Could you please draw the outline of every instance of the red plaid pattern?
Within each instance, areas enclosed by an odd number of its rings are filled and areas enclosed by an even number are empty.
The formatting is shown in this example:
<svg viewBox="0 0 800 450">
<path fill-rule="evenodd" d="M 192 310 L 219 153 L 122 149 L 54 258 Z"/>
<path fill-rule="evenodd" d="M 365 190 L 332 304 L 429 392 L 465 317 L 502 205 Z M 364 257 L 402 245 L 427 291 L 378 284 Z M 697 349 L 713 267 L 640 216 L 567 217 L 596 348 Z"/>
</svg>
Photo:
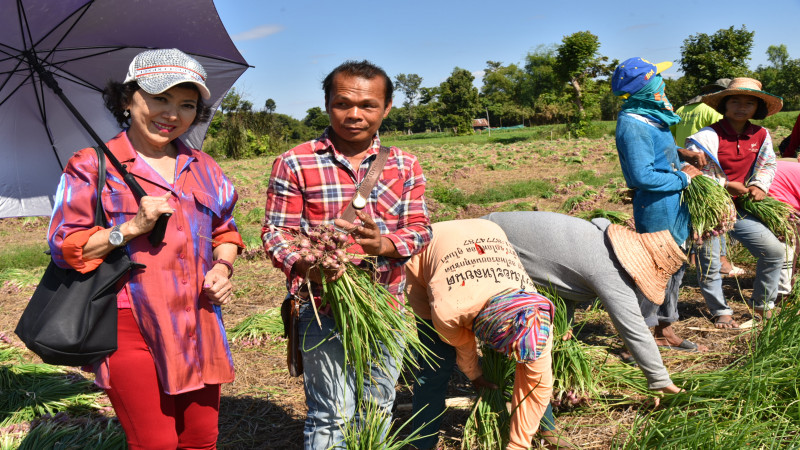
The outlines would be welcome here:
<svg viewBox="0 0 800 450">
<path fill-rule="evenodd" d="M 266 251 L 274 266 L 282 270 L 287 277 L 287 289 L 294 294 L 301 286 L 302 278 L 291 272 L 292 266 L 299 256 L 288 246 L 295 233 L 300 230 L 306 231 L 318 225 L 330 223 L 340 216 L 357 190 L 357 185 L 365 178 L 370 162 L 374 160 L 380 147 L 380 142 L 376 135 L 367 156 L 358 168 L 354 169 L 343 155 L 335 149 L 328 135 L 330 128 L 318 139 L 304 143 L 277 157 L 273 165 L 267 193 L 265 220 L 262 235 Z M 418 161 L 414 156 L 392 147 L 386 164 L 368 199 L 364 211 L 370 215 L 387 238 L 391 239 L 404 259 L 377 257 L 377 268 L 379 280 L 389 292 L 399 297 L 405 286 L 404 264 L 407 258 L 421 251 L 430 240 L 432 235 L 424 199 L 425 179 Z M 354 244 L 348 250 L 354 253 L 363 253 L 360 245 Z M 314 295 L 318 301 L 319 292 Z"/>
</svg>

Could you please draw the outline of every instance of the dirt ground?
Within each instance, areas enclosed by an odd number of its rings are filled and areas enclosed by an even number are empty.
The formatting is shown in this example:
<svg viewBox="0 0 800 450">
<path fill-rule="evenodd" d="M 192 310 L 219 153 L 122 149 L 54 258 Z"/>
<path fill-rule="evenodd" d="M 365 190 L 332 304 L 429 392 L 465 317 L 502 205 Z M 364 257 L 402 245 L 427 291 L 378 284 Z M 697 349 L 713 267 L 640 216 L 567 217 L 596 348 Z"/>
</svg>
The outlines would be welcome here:
<svg viewBox="0 0 800 450">
<path fill-rule="evenodd" d="M 429 187 L 445 185 L 471 193 L 523 179 L 545 180 L 553 186 L 554 194 L 548 198 L 525 198 L 468 207 L 454 211 L 431 200 L 429 204 L 433 219 L 478 217 L 491 211 L 514 209 L 520 204 L 536 209 L 576 213 L 596 208 L 630 212 L 630 206 L 621 201 L 618 192 L 623 185 L 612 138 L 594 140 L 521 142 L 444 148 L 418 147 L 407 149 L 419 157 L 429 181 Z M 301 447 L 305 408 L 302 378 L 291 378 L 286 370 L 284 341 L 278 337 L 256 346 L 232 345 L 237 374 L 236 382 L 223 386 L 219 446 L 226 449 L 293 449 Z M 676 331 L 683 337 L 709 347 L 710 352 L 703 354 L 664 350 L 662 354 L 671 374 L 688 370 L 714 370 L 725 366 L 746 351 L 747 331 L 714 331 L 698 289 L 694 267 L 689 266 L 684 279 Z M 284 276 L 265 259 L 263 251 L 253 244 L 235 264 L 236 299 L 224 309 L 226 326 L 232 327 L 248 316 L 280 305 L 284 295 Z M 557 411 L 557 424 L 564 434 L 582 449 L 608 449 L 618 431 L 629 429 L 636 415 L 648 411 L 645 400 L 615 407 L 601 401 L 566 411 Z M 224 170 L 234 181 L 240 194 L 237 219 L 247 242 L 257 242 L 271 160 L 221 161 Z M 0 332 L 17 343 L 13 330 L 43 268 L 25 271 L 0 286 Z M 0 236 L 5 246 L 45 248 L 46 218 L 0 220 Z M 605 347 L 611 358 L 617 358 L 622 345 L 605 313 L 579 310 L 576 318 L 585 324 L 578 338 L 590 344 Z M 738 279 L 725 279 L 725 292 L 740 323 L 751 317 L 742 299 L 749 296 L 754 267 L 747 251 L 736 251 L 732 257 L 737 264 L 748 270 L 748 274 Z M 452 409 L 445 413 L 441 446 L 447 449 L 458 448 L 467 414 L 466 409 Z M 588 188 L 580 181 L 569 181 L 570 175 L 580 171 L 589 171 L 609 181 L 590 188 L 594 193 L 569 211 L 562 210 L 563 202 Z M 455 374 L 448 393 L 452 398 L 474 394 L 463 374 Z M 401 421 L 409 416 L 405 405 L 410 403 L 411 393 L 407 386 L 399 385 L 396 417 Z"/>
</svg>

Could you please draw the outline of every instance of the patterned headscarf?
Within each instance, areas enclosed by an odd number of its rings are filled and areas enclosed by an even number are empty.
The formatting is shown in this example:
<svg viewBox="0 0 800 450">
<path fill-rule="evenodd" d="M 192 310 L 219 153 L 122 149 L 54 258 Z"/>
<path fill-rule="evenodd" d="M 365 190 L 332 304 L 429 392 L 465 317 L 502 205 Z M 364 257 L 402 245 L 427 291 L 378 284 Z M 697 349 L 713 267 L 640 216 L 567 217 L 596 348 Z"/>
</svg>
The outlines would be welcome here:
<svg viewBox="0 0 800 450">
<path fill-rule="evenodd" d="M 658 120 L 668 126 L 676 124 L 681 120 L 679 115 L 675 114 L 672 106 L 665 93 L 665 85 L 661 76 L 657 74 L 643 87 L 638 91 L 631 95 L 622 105 L 622 109 L 631 113 L 649 116 Z"/>
<path fill-rule="evenodd" d="M 523 290 L 508 289 L 491 298 L 476 317 L 473 323 L 473 332 L 480 340 L 493 349 L 515 359 L 520 363 L 531 362 L 539 358 L 546 345 L 550 333 L 554 312 L 554 305 L 550 300 L 536 293 L 530 293 Z"/>
</svg>

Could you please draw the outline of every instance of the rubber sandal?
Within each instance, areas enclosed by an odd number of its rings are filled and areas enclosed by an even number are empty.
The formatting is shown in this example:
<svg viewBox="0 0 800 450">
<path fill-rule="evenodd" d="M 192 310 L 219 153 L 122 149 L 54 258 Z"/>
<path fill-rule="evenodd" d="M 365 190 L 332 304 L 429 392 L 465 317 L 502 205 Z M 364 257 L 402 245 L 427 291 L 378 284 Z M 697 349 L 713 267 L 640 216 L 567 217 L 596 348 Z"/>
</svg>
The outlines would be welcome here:
<svg viewBox="0 0 800 450">
<path fill-rule="evenodd" d="M 729 329 L 738 329 L 740 324 L 736 324 L 732 317 L 729 317 L 726 319 L 717 318 L 714 322 L 715 328 L 718 329 L 722 330 Z M 719 327 L 715 326 L 718 324 L 725 325 L 733 325 L 731 326 L 727 326 Z"/>
<path fill-rule="evenodd" d="M 698 345 L 686 339 L 682 339 L 684 340 L 678 346 L 666 345 L 658 345 L 659 349 L 676 350 L 691 352 L 698 352 Z"/>
<path fill-rule="evenodd" d="M 638 364 L 633 356 L 629 354 L 625 356 L 620 356 L 620 358 L 623 363 L 632 367 L 638 367 Z"/>
</svg>

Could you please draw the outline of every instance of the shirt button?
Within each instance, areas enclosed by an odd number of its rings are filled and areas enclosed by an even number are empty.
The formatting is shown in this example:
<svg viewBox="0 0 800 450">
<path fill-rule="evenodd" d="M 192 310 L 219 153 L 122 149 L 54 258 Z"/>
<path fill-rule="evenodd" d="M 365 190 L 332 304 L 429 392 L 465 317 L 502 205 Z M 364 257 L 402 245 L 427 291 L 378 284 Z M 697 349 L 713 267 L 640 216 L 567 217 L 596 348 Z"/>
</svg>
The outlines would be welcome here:
<svg viewBox="0 0 800 450">
<path fill-rule="evenodd" d="M 188 306 L 185 308 L 186 312 L 191 312 L 191 308 L 192 307 Z"/>
<path fill-rule="evenodd" d="M 179 256 L 180 259 L 184 259 L 185 258 L 185 254 L 181 253 Z"/>
<path fill-rule="evenodd" d="M 183 229 L 183 227 L 179 225 L 178 224 L 177 229 L 178 231 L 182 231 Z"/>
<path fill-rule="evenodd" d="M 182 282 L 182 284 L 186 285 L 188 282 L 186 279 L 183 279 Z"/>
</svg>

